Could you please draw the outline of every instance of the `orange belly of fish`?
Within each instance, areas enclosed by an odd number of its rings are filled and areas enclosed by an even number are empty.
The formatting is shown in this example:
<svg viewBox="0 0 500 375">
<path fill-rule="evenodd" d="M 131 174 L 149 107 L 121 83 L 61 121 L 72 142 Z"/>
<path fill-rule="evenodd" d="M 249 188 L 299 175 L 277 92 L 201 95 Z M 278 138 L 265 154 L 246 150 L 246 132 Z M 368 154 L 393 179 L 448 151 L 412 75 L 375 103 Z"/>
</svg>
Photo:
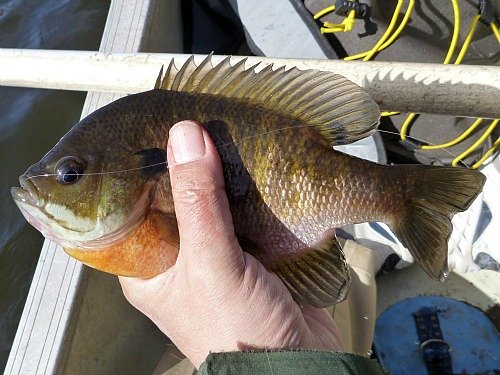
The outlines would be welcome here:
<svg viewBox="0 0 500 375">
<path fill-rule="evenodd" d="M 109 246 L 97 249 L 64 249 L 69 255 L 89 266 L 110 273 L 122 276 L 145 278 L 151 278 L 165 271 L 173 265 L 177 259 L 179 238 L 176 224 L 172 225 L 172 220 L 167 220 L 166 215 L 159 212 L 152 212 L 143 222 L 122 241 Z"/>
</svg>

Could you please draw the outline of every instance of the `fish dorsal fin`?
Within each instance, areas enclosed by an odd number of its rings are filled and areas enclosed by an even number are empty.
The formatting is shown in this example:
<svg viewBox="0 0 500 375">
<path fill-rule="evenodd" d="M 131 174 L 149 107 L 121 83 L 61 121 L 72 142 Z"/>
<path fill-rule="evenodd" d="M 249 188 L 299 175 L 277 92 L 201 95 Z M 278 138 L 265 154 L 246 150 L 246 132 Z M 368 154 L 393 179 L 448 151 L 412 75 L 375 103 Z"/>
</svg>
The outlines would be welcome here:
<svg viewBox="0 0 500 375">
<path fill-rule="evenodd" d="M 304 125 L 314 127 L 334 145 L 347 144 L 368 136 L 375 131 L 379 120 L 379 107 L 364 90 L 344 77 L 330 72 L 314 70 L 301 70 L 293 68 L 287 70 L 283 67 L 276 69 L 270 64 L 259 72 L 255 72 L 256 65 L 245 69 L 246 58 L 231 66 L 229 56 L 216 66 L 212 65 L 212 56 L 210 55 L 197 66 L 192 55 L 180 69 L 176 68 L 172 59 L 161 82 L 154 87 L 164 90 L 191 92 L 234 98 L 263 107 L 283 115 L 297 119 Z"/>
</svg>

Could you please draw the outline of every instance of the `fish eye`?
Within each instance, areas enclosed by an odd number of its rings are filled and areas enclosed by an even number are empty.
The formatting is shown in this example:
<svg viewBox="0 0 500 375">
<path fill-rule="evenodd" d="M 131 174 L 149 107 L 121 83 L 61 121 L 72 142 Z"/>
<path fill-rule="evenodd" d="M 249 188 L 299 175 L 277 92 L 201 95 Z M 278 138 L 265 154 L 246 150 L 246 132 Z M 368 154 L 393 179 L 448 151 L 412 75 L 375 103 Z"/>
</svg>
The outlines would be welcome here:
<svg viewBox="0 0 500 375">
<path fill-rule="evenodd" d="M 84 163 L 76 157 L 72 156 L 68 156 L 61 159 L 57 164 L 55 170 L 57 177 L 58 182 L 66 185 L 76 183 L 80 179 L 83 174 L 85 167 Z"/>
</svg>

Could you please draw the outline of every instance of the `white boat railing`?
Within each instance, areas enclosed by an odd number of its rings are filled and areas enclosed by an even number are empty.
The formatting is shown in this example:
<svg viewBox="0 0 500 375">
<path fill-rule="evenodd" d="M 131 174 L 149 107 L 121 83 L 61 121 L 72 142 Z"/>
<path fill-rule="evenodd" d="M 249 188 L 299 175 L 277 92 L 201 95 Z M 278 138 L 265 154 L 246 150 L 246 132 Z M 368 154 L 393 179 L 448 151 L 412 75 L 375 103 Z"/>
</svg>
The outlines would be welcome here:
<svg viewBox="0 0 500 375">
<path fill-rule="evenodd" d="M 361 86 L 371 95 L 383 110 L 405 112 L 430 113 L 469 117 L 500 118 L 500 66 L 454 65 L 388 62 L 367 62 L 332 60 L 312 60 L 257 57 L 247 57 L 247 67 L 260 63 L 260 69 L 269 64 L 277 66 L 297 67 L 301 69 L 316 69 L 335 72 L 344 76 Z M 177 66 L 182 65 L 191 55 L 179 54 L 145 53 L 114 53 L 83 51 L 0 49 L 0 85 L 87 91 L 93 91 L 131 93 L 151 89 L 161 67 L 174 59 Z M 213 62 L 217 63 L 228 56 L 213 55 Z M 195 60 L 200 61 L 207 56 L 195 54 Z M 232 61 L 236 62 L 246 57 L 233 56 Z"/>
</svg>

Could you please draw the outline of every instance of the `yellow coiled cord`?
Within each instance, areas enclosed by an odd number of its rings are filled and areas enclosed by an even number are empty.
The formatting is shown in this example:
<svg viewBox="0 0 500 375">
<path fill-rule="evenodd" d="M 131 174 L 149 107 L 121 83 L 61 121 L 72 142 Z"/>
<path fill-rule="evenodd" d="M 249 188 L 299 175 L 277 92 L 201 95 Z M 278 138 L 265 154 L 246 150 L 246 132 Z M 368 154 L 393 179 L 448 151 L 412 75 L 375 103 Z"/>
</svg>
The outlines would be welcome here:
<svg viewBox="0 0 500 375">
<path fill-rule="evenodd" d="M 412 13 L 415 4 L 415 0 L 409 0 L 408 5 L 401 22 L 394 32 L 398 19 L 404 4 L 404 0 L 398 0 L 391 20 L 386 30 L 382 36 L 371 50 L 345 57 L 344 60 L 352 60 L 363 59 L 363 61 L 367 61 L 371 59 L 379 52 L 392 45 L 402 32 L 406 26 Z M 460 29 L 460 8 L 457 0 L 450 0 L 452 4 L 454 15 L 454 25 L 452 37 L 448 51 L 444 59 L 443 64 L 450 64 L 458 44 Z M 434 145 L 422 145 L 421 150 L 429 150 L 444 149 L 455 145 L 467 139 L 479 126 L 484 120 L 478 117 L 474 122 L 467 130 L 454 139 L 445 143 Z M 485 142 L 488 137 L 494 130 L 499 122 L 498 118 L 497 120 L 493 120 L 481 137 L 468 148 L 454 159 L 451 164 L 455 167 L 462 160 Z M 352 30 L 354 22 L 355 11 L 350 11 L 341 24 L 336 24 L 325 22 L 321 30 L 322 33 L 346 32 Z M 454 64 L 460 64 L 464 59 L 481 16 L 477 14 L 472 21 L 467 36 Z M 400 136 L 402 140 L 406 140 L 408 130 L 410 126 L 419 115 L 415 113 L 409 113 L 402 125 L 400 132 Z M 485 152 L 479 160 L 472 165 L 472 169 L 480 167 L 488 157 L 492 155 L 500 145 L 500 138 L 498 138 L 490 149 Z M 335 10 L 335 6 L 326 8 L 314 15 L 314 19 L 318 19 L 323 16 Z M 500 31 L 495 23 L 491 22 L 490 26 L 492 31 L 500 44 Z M 390 112 L 386 111 L 381 113 L 382 116 L 390 116 L 398 114 L 400 112 Z"/>
</svg>

